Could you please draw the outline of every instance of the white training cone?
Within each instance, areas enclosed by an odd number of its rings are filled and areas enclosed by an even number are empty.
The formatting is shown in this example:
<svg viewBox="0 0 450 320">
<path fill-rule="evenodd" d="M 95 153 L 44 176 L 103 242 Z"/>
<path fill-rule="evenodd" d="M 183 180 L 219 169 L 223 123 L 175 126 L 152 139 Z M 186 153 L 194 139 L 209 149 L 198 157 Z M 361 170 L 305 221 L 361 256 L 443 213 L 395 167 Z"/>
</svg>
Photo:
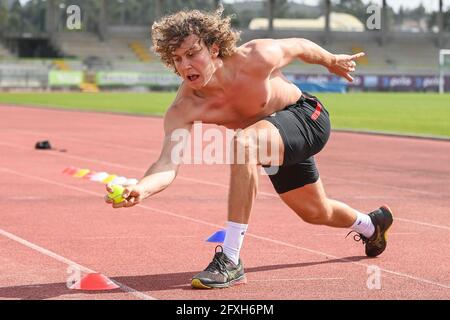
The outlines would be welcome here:
<svg viewBox="0 0 450 320">
<path fill-rule="evenodd" d="M 116 177 L 113 181 L 112 179 L 111 184 L 116 185 L 123 185 L 127 180 L 127 178 L 123 176 L 118 176 L 120 177 Z"/>
<path fill-rule="evenodd" d="M 106 172 L 99 172 L 97 173 L 90 178 L 91 181 L 100 182 L 102 181 L 110 175 Z"/>
<path fill-rule="evenodd" d="M 139 182 L 137 181 L 139 180 L 132 178 L 128 179 L 121 185 L 126 186 L 130 186 L 135 185 Z"/>
</svg>

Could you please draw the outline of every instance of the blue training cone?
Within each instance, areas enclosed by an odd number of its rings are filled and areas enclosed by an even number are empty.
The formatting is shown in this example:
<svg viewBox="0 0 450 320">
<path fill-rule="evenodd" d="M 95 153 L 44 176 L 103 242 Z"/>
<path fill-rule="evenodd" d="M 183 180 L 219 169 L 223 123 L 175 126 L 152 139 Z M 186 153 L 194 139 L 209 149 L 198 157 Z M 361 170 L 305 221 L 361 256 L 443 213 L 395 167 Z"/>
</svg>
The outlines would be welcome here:
<svg viewBox="0 0 450 320">
<path fill-rule="evenodd" d="M 226 230 L 222 229 L 221 229 L 210 236 L 206 241 L 207 242 L 212 242 L 223 243 L 225 238 L 226 232 Z"/>
</svg>

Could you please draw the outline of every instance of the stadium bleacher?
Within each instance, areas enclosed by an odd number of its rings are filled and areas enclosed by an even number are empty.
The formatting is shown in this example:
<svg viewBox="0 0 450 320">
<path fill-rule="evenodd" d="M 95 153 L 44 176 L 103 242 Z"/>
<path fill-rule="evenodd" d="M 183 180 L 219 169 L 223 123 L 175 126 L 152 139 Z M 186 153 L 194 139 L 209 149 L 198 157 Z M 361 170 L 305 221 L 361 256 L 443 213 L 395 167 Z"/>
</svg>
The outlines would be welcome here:
<svg viewBox="0 0 450 320">
<path fill-rule="evenodd" d="M 332 34 L 328 41 L 324 41 L 324 32 L 302 31 L 282 31 L 276 30 L 269 36 L 267 31 L 263 30 L 246 30 L 240 35 L 244 42 L 256 38 L 262 38 L 269 37 L 278 38 L 301 37 L 314 41 L 329 51 L 335 53 L 341 53 L 352 54 L 359 50 L 364 51 L 367 56 L 358 63 L 358 73 L 407 74 L 435 74 L 437 71 L 437 61 L 439 48 L 436 46 L 434 36 L 429 34 L 423 34 L 391 33 L 385 44 L 381 45 L 376 32 L 336 32 Z M 323 73 L 328 72 L 323 67 L 311 65 L 307 65 L 297 61 L 287 68 L 290 71 L 295 71 L 299 72 L 303 71 Z"/>
<path fill-rule="evenodd" d="M 107 60 L 123 59 L 127 58 L 132 59 L 134 54 L 125 46 L 115 41 L 100 41 L 96 35 L 86 32 L 67 32 L 63 33 L 58 33 L 56 37 L 56 44 L 65 57 L 76 57 L 80 59 L 84 59 L 90 57 L 96 57 Z"/>
<path fill-rule="evenodd" d="M 67 71 L 79 71 L 83 73 L 85 78 L 93 79 L 89 85 L 84 82 L 78 88 L 91 90 L 95 81 L 94 72 L 115 72 L 128 73 L 128 75 L 112 75 L 115 80 L 117 76 L 128 84 L 136 82 L 129 79 L 140 79 L 145 82 L 149 80 L 145 74 L 169 74 L 170 72 L 150 50 L 151 44 L 149 27 L 121 26 L 109 28 L 107 37 L 102 42 L 96 34 L 85 32 L 59 32 L 55 38 L 55 43 L 64 58 L 51 60 L 34 60 L 34 62 L 16 59 L 4 48 L 0 46 L 0 69 L 3 79 L 2 85 L 16 83 L 19 75 L 12 75 L 12 69 L 17 68 L 22 75 L 27 75 L 27 79 L 40 79 L 33 82 L 36 86 L 39 82 L 43 88 L 48 88 L 43 80 L 43 75 L 50 70 Z M 352 54 L 363 50 L 368 55 L 359 61 L 357 74 L 362 75 L 407 76 L 432 76 L 437 75 L 438 71 L 437 61 L 439 48 L 436 44 L 436 37 L 432 34 L 421 34 L 392 32 L 382 45 L 378 32 L 334 32 L 327 40 L 324 36 L 324 32 L 307 30 L 275 30 L 270 34 L 265 30 L 242 30 L 240 44 L 255 38 L 278 38 L 301 37 L 312 40 L 331 52 Z M 328 75 L 327 69 L 321 66 L 307 64 L 297 60 L 283 70 L 288 74 Z M 102 75 L 110 80 L 111 75 Z M 450 42 L 447 36 L 445 41 Z"/>
<path fill-rule="evenodd" d="M 359 72 L 366 73 L 381 73 L 394 74 L 398 73 L 409 74 L 428 74 L 436 72 L 436 61 L 439 49 L 435 44 L 433 37 L 424 35 L 415 35 L 405 36 L 405 34 L 392 35 L 387 44 L 381 45 L 374 34 L 370 32 L 335 32 L 327 43 L 323 42 L 323 32 L 299 31 L 284 31 L 274 31 L 273 38 L 294 37 L 304 37 L 318 43 L 328 50 L 335 53 L 355 53 L 360 50 L 366 52 L 367 56 L 359 61 Z M 162 71 L 166 70 L 150 50 L 151 43 L 148 28 L 144 27 L 129 27 L 119 28 L 110 28 L 106 41 L 100 41 L 96 35 L 85 32 L 66 32 L 57 34 L 57 44 L 65 56 L 83 60 L 90 58 L 99 61 L 104 61 L 93 66 L 96 69 L 140 71 Z M 300 71 L 304 70 L 321 73 L 327 72 L 322 67 L 307 65 L 297 62 L 288 67 L 288 71 Z M 241 43 L 254 38 L 262 38 L 267 37 L 267 31 L 251 30 L 243 30 Z M 69 63 L 71 70 L 82 70 L 84 65 L 73 61 Z"/>
<path fill-rule="evenodd" d="M 56 44 L 62 53 L 66 56 L 76 57 L 80 59 L 84 59 L 90 57 L 96 57 L 113 62 L 117 60 L 151 62 L 154 58 L 149 49 L 151 45 L 150 38 L 149 27 L 125 27 L 120 28 L 116 27 L 109 27 L 108 35 L 102 42 L 95 34 L 87 32 L 61 32 L 56 35 Z"/>
</svg>

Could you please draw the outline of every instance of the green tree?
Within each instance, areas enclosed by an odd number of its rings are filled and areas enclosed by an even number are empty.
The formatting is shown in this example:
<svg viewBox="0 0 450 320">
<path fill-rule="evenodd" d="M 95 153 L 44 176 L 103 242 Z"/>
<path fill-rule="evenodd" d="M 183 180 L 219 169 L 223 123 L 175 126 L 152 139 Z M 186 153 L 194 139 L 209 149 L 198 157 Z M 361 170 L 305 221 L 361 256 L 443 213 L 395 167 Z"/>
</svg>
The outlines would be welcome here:
<svg viewBox="0 0 450 320">
<path fill-rule="evenodd" d="M 28 2 L 22 7 L 21 11 L 21 15 L 23 22 L 23 29 L 28 32 L 43 31 L 45 30 L 45 20 L 46 6 L 45 2 L 34 0 Z"/>
<path fill-rule="evenodd" d="M 274 6 L 274 18 L 287 18 L 289 15 L 289 5 L 287 0 L 276 0 Z M 268 3 L 266 0 L 264 3 L 264 16 L 267 16 L 268 8 Z"/>
<path fill-rule="evenodd" d="M 443 27 L 444 31 L 450 31 L 450 9 L 446 10 L 448 11 L 443 12 Z M 428 25 L 430 29 L 434 27 L 434 26 L 438 26 L 438 12 L 433 12 L 430 16 L 428 20 Z"/>
<path fill-rule="evenodd" d="M 0 33 L 1 35 L 2 31 L 6 29 L 6 27 L 8 19 L 8 12 L 6 8 L 3 4 L 4 3 L 0 2 Z"/>
<path fill-rule="evenodd" d="M 405 11 L 403 7 L 404 6 L 400 6 L 398 14 L 395 17 L 395 22 L 397 25 L 401 25 L 403 22 L 405 18 Z"/>
<path fill-rule="evenodd" d="M 228 4 L 224 5 L 224 14 L 232 16 L 231 25 L 236 28 L 247 28 L 250 22 L 254 17 L 254 12 L 249 10 L 244 10 L 239 13 L 241 14 L 238 14 L 232 5 Z"/>
<path fill-rule="evenodd" d="M 355 16 L 362 21 L 365 21 L 367 16 L 367 8 L 371 3 L 366 4 L 359 0 L 341 0 L 339 1 L 333 5 L 332 9 L 333 11 L 342 12 L 354 15 Z"/>
<path fill-rule="evenodd" d="M 7 24 L 5 29 L 8 31 L 13 32 L 22 32 L 23 28 L 21 12 L 21 6 L 20 1 L 16 0 L 11 7 L 8 15 Z"/>
<path fill-rule="evenodd" d="M 170 0 L 163 10 L 164 10 L 163 13 L 171 13 L 187 9 L 194 9 L 210 11 L 214 9 L 214 1 L 208 0 Z"/>
<path fill-rule="evenodd" d="M 426 12 L 425 8 L 421 2 L 420 5 L 416 8 L 411 10 L 409 14 L 409 15 L 412 19 L 417 20 L 426 16 Z"/>
</svg>

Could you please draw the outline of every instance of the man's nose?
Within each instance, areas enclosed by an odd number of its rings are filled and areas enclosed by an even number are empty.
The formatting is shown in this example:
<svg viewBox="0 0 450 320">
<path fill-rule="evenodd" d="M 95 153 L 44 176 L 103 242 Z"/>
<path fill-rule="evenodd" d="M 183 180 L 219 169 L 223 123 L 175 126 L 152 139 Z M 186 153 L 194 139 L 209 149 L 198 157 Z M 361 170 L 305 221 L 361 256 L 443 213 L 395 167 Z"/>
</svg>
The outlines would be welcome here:
<svg viewBox="0 0 450 320">
<path fill-rule="evenodd" d="M 182 70 L 189 70 L 191 68 L 191 64 L 190 63 L 187 59 L 183 59 L 181 62 L 181 66 Z"/>
</svg>

